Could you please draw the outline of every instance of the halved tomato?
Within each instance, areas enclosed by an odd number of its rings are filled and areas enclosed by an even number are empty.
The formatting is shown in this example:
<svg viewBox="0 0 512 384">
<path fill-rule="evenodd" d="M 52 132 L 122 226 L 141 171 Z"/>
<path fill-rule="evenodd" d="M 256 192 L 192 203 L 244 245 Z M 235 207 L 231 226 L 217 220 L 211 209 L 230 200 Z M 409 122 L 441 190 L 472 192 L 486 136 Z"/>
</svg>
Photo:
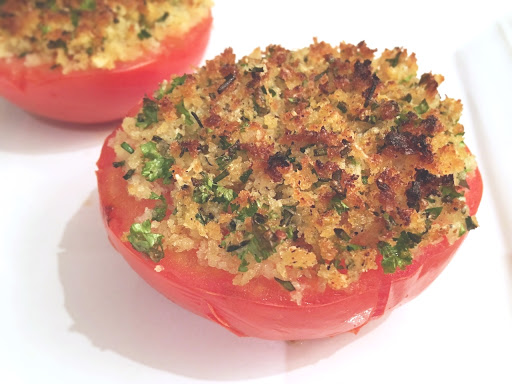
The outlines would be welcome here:
<svg viewBox="0 0 512 384">
<path fill-rule="evenodd" d="M 134 250 L 130 243 L 122 235 L 128 231 L 135 218 L 143 213 L 148 201 L 139 201 L 128 195 L 122 170 L 111 165 L 115 160 L 114 150 L 106 144 L 114 133 L 105 142 L 99 161 L 97 175 L 102 213 L 110 241 L 136 272 L 152 286 L 172 301 L 193 312 L 216 322 L 239 336 L 250 336 L 268 339 L 293 340 L 327 337 L 355 329 L 418 295 L 440 274 L 464 239 L 460 238 L 452 244 L 445 240 L 421 249 L 419 254 L 407 268 L 391 274 L 384 274 L 382 267 L 362 274 L 359 281 L 345 290 L 335 291 L 328 288 L 323 292 L 311 288 L 305 291 L 301 305 L 291 300 L 289 294 L 272 280 L 261 277 L 254 279 L 244 286 L 232 285 L 233 276 L 227 272 L 199 264 L 193 252 L 183 253 L 169 253 L 157 265 L 145 255 Z M 477 169 L 467 180 L 470 189 L 465 193 L 471 216 L 476 213 L 482 194 L 482 179 Z"/>
<path fill-rule="evenodd" d="M 208 43 L 212 22 L 211 14 L 182 37 L 170 37 L 161 43 L 160 49 L 155 52 L 147 53 L 133 61 L 121 62 L 112 70 L 92 69 L 63 74 L 60 69 L 51 69 L 50 65 L 26 67 L 23 59 L 0 60 L 0 95 L 29 112 L 53 119 L 71 122 L 86 123 L 96 123 L 117 120 L 125 116 L 129 109 L 139 101 L 144 94 L 151 94 L 154 90 L 155 85 L 174 74 L 181 74 L 189 71 L 200 62 Z"/>
</svg>

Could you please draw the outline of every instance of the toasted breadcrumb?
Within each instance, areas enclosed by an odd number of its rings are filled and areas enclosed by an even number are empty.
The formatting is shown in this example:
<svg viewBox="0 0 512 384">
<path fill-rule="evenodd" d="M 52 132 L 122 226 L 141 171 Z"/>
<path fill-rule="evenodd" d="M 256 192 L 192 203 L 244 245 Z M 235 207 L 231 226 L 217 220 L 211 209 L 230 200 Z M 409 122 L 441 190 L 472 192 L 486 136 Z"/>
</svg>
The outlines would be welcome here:
<svg viewBox="0 0 512 384">
<path fill-rule="evenodd" d="M 173 253 L 197 249 L 198 262 L 233 273 L 233 284 L 242 284 L 259 277 L 289 282 L 290 296 L 299 303 L 308 280 L 316 280 L 311 286 L 337 290 L 345 289 L 367 271 L 381 267 L 388 274 L 411 263 L 418 248 L 447 237 L 451 243 L 477 223 L 469 215 L 464 196 L 467 175 L 475 169 L 475 161 L 464 146 L 463 127 L 458 122 L 462 109 L 460 101 L 440 97 L 436 89 L 443 79 L 440 75 L 424 74 L 418 78 L 415 55 L 402 48 L 386 49 L 379 58 L 362 42 L 357 45 L 341 43 L 337 48 L 316 40 L 310 47 L 293 52 L 275 44 L 237 60 L 229 48 L 194 74 L 175 77 L 163 83 L 153 99 L 146 99 L 139 115 L 125 119 L 123 129 L 110 144 L 126 168 L 135 169 L 135 175 L 128 183 L 128 193 L 143 201 L 152 193 L 165 195 L 169 204 L 165 218 L 157 231 L 164 236 L 165 257 L 173 257 Z M 121 142 L 127 142 L 136 150 L 132 155 L 121 149 Z"/>
<path fill-rule="evenodd" d="M 172 37 L 178 38 L 208 17 L 211 5 L 211 0 L 186 0 L 178 1 L 156 0 L 48 0 L 44 1 L 26 0 L 6 0 L 0 3 L 0 59 L 24 58 L 26 66 L 46 64 L 62 68 L 64 73 L 91 68 L 113 69 L 117 62 L 130 61 L 156 50 L 165 39 Z"/>
</svg>

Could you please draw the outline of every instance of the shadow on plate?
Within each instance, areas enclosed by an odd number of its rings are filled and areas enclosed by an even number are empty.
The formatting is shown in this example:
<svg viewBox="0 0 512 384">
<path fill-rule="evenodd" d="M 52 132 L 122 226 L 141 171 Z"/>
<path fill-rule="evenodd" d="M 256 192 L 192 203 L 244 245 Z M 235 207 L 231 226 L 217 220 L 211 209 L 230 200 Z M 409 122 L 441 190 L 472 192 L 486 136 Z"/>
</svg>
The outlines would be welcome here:
<svg viewBox="0 0 512 384">
<path fill-rule="evenodd" d="M 134 361 L 157 369 L 192 378 L 212 380 L 237 380 L 270 376 L 309 365 L 326 358 L 350 343 L 359 339 L 379 325 L 382 320 L 375 321 L 356 335 L 350 333 L 327 339 L 297 342 L 269 341 L 251 338 L 239 338 L 216 324 L 193 314 L 170 302 L 151 288 L 133 272 L 121 256 L 108 243 L 99 211 L 99 200 L 95 190 L 87 201 L 69 222 L 63 236 L 59 258 L 59 272 L 65 297 L 65 305 L 74 323 L 71 330 L 84 335 L 100 350 L 111 350 Z"/>
<path fill-rule="evenodd" d="M 113 122 L 89 125 L 60 122 L 32 115 L 5 100 L 0 99 L 0 134 L 2 138 L 0 142 L 0 151 L 23 154 L 35 155 L 40 154 L 57 153 L 93 147 L 101 144 L 106 137 L 120 122 Z"/>
</svg>

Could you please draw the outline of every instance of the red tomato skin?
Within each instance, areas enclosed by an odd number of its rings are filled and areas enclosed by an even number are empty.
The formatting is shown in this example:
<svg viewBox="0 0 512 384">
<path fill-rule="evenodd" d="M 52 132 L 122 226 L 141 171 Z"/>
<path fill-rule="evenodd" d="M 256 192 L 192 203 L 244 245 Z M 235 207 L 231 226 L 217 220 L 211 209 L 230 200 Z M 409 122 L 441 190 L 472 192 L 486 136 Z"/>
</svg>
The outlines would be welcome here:
<svg viewBox="0 0 512 384">
<path fill-rule="evenodd" d="M 40 116 L 63 121 L 89 124 L 119 120 L 146 94 L 151 95 L 155 89 L 155 85 L 174 74 L 189 72 L 200 63 L 209 39 L 212 22 L 211 15 L 181 38 L 170 38 L 162 42 L 161 49 L 155 53 L 148 53 L 133 61 L 118 63 L 113 70 L 94 69 L 72 72 L 64 75 L 60 70 L 51 70 L 49 66 L 25 67 L 22 59 L 0 60 L 0 95 L 27 111 Z"/>
<path fill-rule="evenodd" d="M 156 264 L 132 248 L 130 243 L 122 240 L 124 233 L 128 231 L 134 217 L 142 214 L 145 206 L 127 194 L 121 170 L 111 167 L 115 158 L 114 151 L 105 144 L 98 165 L 97 177 L 102 213 L 110 241 L 135 271 L 151 286 L 175 303 L 199 315 L 214 321 L 237 335 L 276 340 L 296 340 L 328 337 L 349 331 L 355 331 L 373 319 L 380 317 L 397 306 L 417 296 L 441 273 L 463 241 L 465 235 L 450 245 L 446 239 L 436 244 L 424 247 L 411 265 L 392 274 L 384 274 L 379 260 L 379 268 L 362 274 L 360 279 L 345 290 L 335 291 L 328 288 L 321 294 L 313 289 L 305 291 L 301 306 L 290 300 L 289 294 L 274 281 L 261 277 L 254 279 L 244 286 L 236 286 L 232 284 L 233 275 L 211 267 L 199 265 L 193 252 L 166 257 L 159 263 L 164 269 L 158 273 L 155 269 Z M 478 169 L 467 179 L 470 189 L 466 195 L 471 214 L 475 214 L 482 195 L 482 180 Z"/>
</svg>

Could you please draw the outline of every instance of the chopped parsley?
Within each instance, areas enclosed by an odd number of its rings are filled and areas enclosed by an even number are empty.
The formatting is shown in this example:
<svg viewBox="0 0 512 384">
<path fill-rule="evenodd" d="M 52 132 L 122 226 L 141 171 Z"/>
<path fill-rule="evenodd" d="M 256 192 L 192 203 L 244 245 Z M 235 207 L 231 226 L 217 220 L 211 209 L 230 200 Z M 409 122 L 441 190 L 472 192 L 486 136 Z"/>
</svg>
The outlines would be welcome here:
<svg viewBox="0 0 512 384">
<path fill-rule="evenodd" d="M 144 96 L 142 112 L 137 115 L 137 119 L 136 126 L 140 128 L 144 129 L 148 128 L 151 124 L 158 122 L 158 104 L 153 100 Z"/>
<path fill-rule="evenodd" d="M 168 208 L 167 202 L 163 195 L 158 196 L 158 195 L 153 192 L 152 192 L 150 196 L 150 199 L 155 200 L 160 200 L 160 203 L 155 206 L 152 213 L 152 220 L 158 221 L 162 221 L 165 217 L 167 212 L 167 208 Z"/>
<path fill-rule="evenodd" d="M 336 195 L 331 199 L 330 206 L 331 209 L 335 209 L 337 213 L 341 215 L 343 213 L 349 210 L 349 207 L 342 201 L 341 197 Z"/>
<path fill-rule="evenodd" d="M 417 113 L 419 115 L 426 113 L 429 109 L 429 106 L 425 99 L 423 99 L 421 103 L 418 106 L 414 107 L 414 109 Z"/>
<path fill-rule="evenodd" d="M 127 238 L 135 250 L 136 250 L 145 254 L 155 262 L 160 261 L 164 257 L 164 253 L 162 243 L 163 236 L 161 234 L 151 233 L 151 223 L 149 219 L 141 223 L 134 223 L 130 228 L 130 232 Z"/>
<path fill-rule="evenodd" d="M 397 268 L 403 269 L 412 263 L 412 256 L 409 250 L 413 248 L 421 241 L 421 236 L 410 232 L 402 231 L 398 239 L 395 239 L 397 243 L 393 246 L 386 242 L 380 241 L 377 245 L 379 251 L 383 257 L 381 264 L 385 273 L 387 274 L 395 272 Z"/>
<path fill-rule="evenodd" d="M 441 206 L 439 207 L 434 207 L 425 209 L 425 213 L 426 213 L 428 218 L 432 220 L 434 220 L 438 218 L 441 213 L 443 209 L 443 207 Z"/>
<path fill-rule="evenodd" d="M 160 154 L 157 149 L 157 145 L 153 142 L 148 142 L 140 146 L 141 150 L 145 159 L 149 159 L 144 164 L 141 174 L 149 181 L 152 182 L 158 179 L 162 178 L 165 184 L 169 184 L 173 176 L 170 168 L 175 162 L 174 157 L 165 157 Z"/>
<path fill-rule="evenodd" d="M 186 108 L 184 105 L 184 101 L 183 100 L 178 104 L 176 106 L 177 111 L 180 116 L 183 115 L 185 118 L 185 123 L 188 125 L 193 125 L 194 123 L 192 119 L 192 117 L 190 113 Z"/>
</svg>

